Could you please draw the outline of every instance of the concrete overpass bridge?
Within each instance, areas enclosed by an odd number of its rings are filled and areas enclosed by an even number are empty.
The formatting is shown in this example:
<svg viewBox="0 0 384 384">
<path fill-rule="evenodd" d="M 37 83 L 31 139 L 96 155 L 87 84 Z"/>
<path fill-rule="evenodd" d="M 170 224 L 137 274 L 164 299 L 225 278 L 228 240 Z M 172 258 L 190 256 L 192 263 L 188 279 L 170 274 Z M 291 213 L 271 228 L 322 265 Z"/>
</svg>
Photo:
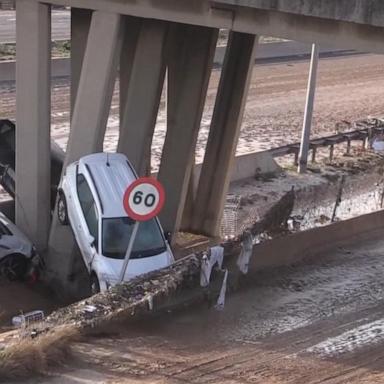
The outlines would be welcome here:
<svg viewBox="0 0 384 384">
<path fill-rule="evenodd" d="M 120 75 L 120 132 L 118 150 L 128 155 L 140 175 L 147 174 L 150 163 L 150 148 L 166 72 L 168 97 L 167 110 L 167 132 L 158 176 L 167 191 L 167 204 L 160 218 L 165 229 L 174 233 L 181 228 L 215 237 L 218 233 L 238 137 L 259 35 L 275 36 L 313 43 L 322 43 L 380 53 L 384 52 L 384 6 L 380 0 L 187 0 L 17 0 L 17 121 L 16 144 L 16 222 L 33 240 L 41 251 L 47 251 L 47 265 L 65 287 L 73 270 L 76 252 L 72 232 L 57 223 L 55 214 L 51 220 L 50 203 L 50 75 L 51 5 L 71 6 L 71 131 L 65 160 L 67 164 L 86 154 L 101 151 L 116 77 Z M 195 188 L 191 183 L 194 161 L 194 153 L 218 36 L 219 28 L 231 30 L 216 99 L 205 156 L 198 184 Z"/>
</svg>

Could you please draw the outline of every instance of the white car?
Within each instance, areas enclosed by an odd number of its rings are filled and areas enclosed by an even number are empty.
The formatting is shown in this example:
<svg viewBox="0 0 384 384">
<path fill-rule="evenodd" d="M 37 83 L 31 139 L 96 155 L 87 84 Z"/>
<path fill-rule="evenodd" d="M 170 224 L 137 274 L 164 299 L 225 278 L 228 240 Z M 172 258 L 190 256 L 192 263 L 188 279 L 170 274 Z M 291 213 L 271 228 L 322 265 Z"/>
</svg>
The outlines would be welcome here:
<svg viewBox="0 0 384 384">
<path fill-rule="evenodd" d="M 137 177 L 126 156 L 116 153 L 98 153 L 83 157 L 78 161 L 67 166 L 60 185 L 57 211 L 60 223 L 64 225 L 70 224 L 86 266 L 90 275 L 91 294 L 106 290 L 118 283 L 134 222 L 125 212 L 123 204 L 123 197 L 126 189 Z M 174 258 L 159 222 L 157 218 L 140 223 L 138 232 L 123 281 L 127 281 L 135 276 L 166 267 L 174 262 Z"/>
<path fill-rule="evenodd" d="M 35 247 L 29 240 L 5 215 L 0 212 L 0 276 L 5 277 L 11 280 L 17 280 L 25 278 L 28 273 L 34 268 L 37 267 L 38 261 L 37 253 Z"/>
</svg>

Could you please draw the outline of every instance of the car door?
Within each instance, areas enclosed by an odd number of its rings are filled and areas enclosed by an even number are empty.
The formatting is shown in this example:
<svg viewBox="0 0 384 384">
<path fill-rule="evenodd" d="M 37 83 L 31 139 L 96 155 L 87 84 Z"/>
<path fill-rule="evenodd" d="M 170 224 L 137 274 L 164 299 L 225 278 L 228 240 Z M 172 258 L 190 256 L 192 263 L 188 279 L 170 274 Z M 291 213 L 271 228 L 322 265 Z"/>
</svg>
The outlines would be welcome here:
<svg viewBox="0 0 384 384">
<path fill-rule="evenodd" d="M 85 177 L 82 173 L 78 173 L 76 182 L 77 184 L 77 193 L 81 211 L 78 216 L 79 220 L 77 226 L 79 247 L 87 264 L 91 264 L 94 256 L 97 252 L 99 239 L 98 230 L 98 222 L 99 214 L 96 203 L 88 183 Z M 90 241 L 91 236 L 93 237 L 94 241 Z"/>
</svg>

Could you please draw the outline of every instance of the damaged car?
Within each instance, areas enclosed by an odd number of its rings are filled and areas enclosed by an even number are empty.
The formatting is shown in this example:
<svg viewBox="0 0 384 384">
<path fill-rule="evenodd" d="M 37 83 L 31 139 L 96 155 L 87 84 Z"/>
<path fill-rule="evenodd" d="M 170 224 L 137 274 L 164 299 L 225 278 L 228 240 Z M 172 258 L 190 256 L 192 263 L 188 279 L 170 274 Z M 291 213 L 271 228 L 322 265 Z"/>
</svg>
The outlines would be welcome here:
<svg viewBox="0 0 384 384">
<path fill-rule="evenodd" d="M 131 236 L 135 221 L 128 217 L 123 206 L 123 196 L 128 186 L 137 179 L 136 173 L 125 155 L 116 153 L 97 153 L 82 157 L 78 162 L 70 164 L 65 170 L 59 190 L 57 210 L 59 222 L 64 225 L 70 224 L 90 276 L 90 286 L 92 294 L 105 290 L 118 283 L 129 241 Z M 158 219 L 154 218 L 140 225 L 123 281 L 126 281 L 136 276 L 169 266 L 174 262 L 174 258 Z"/>
<path fill-rule="evenodd" d="M 39 262 L 38 255 L 34 246 L 30 241 L 4 214 L 0 212 L 0 277 L 4 277 L 10 280 L 22 280 L 36 273 Z"/>
</svg>

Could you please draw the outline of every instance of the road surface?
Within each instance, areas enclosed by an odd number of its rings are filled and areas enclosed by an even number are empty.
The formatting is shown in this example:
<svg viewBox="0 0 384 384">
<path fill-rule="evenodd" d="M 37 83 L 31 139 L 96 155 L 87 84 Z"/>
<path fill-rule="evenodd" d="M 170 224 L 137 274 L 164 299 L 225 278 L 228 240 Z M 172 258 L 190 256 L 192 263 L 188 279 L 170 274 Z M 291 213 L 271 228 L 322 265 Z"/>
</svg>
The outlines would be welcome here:
<svg viewBox="0 0 384 384">
<path fill-rule="evenodd" d="M 261 65 L 255 65 L 245 111 L 241 133 L 236 154 L 244 154 L 299 141 L 303 119 L 309 63 L 305 61 Z M 384 55 L 360 55 L 347 57 L 329 58 L 320 60 L 312 130 L 313 138 L 332 134 L 346 127 L 340 122 L 346 120 L 351 122 L 371 116 L 382 116 L 384 108 L 382 90 L 384 86 Z M 52 137 L 65 149 L 68 138 L 69 126 L 69 80 L 64 78 L 54 80 L 52 90 Z M 196 155 L 197 161 L 202 161 L 214 104 L 214 100 L 220 75 L 220 70 L 216 70 L 212 73 L 198 141 Z M 115 150 L 118 137 L 118 101 L 119 87 L 117 82 L 104 144 L 105 150 Z M 0 83 L 0 117 L 15 119 L 15 84 L 11 82 Z M 166 130 L 164 102 L 162 102 L 159 114 L 152 147 L 153 164 L 156 168 L 160 158 Z"/>
<path fill-rule="evenodd" d="M 52 10 L 52 36 L 53 40 L 59 40 L 68 39 L 70 35 L 70 12 L 65 10 Z M 16 11 L 8 11 L 2 10 L 0 13 L 0 44 L 5 43 L 14 43 L 16 39 Z"/>
<path fill-rule="evenodd" d="M 38 383 L 113 383 L 170 384 L 193 383 L 197 384 L 208 383 L 313 384 L 317 383 L 338 384 L 384 383 L 384 241 L 380 232 L 373 238 L 363 241 L 355 239 L 355 243 L 339 248 L 293 267 L 283 267 L 259 273 L 236 293 L 228 296 L 224 310 L 218 311 L 212 308 L 195 307 L 176 312 L 164 313 L 145 320 L 119 326 L 114 325 L 111 330 L 82 341 L 74 346 L 74 357 L 65 366 L 55 370 L 47 380 Z"/>
</svg>

